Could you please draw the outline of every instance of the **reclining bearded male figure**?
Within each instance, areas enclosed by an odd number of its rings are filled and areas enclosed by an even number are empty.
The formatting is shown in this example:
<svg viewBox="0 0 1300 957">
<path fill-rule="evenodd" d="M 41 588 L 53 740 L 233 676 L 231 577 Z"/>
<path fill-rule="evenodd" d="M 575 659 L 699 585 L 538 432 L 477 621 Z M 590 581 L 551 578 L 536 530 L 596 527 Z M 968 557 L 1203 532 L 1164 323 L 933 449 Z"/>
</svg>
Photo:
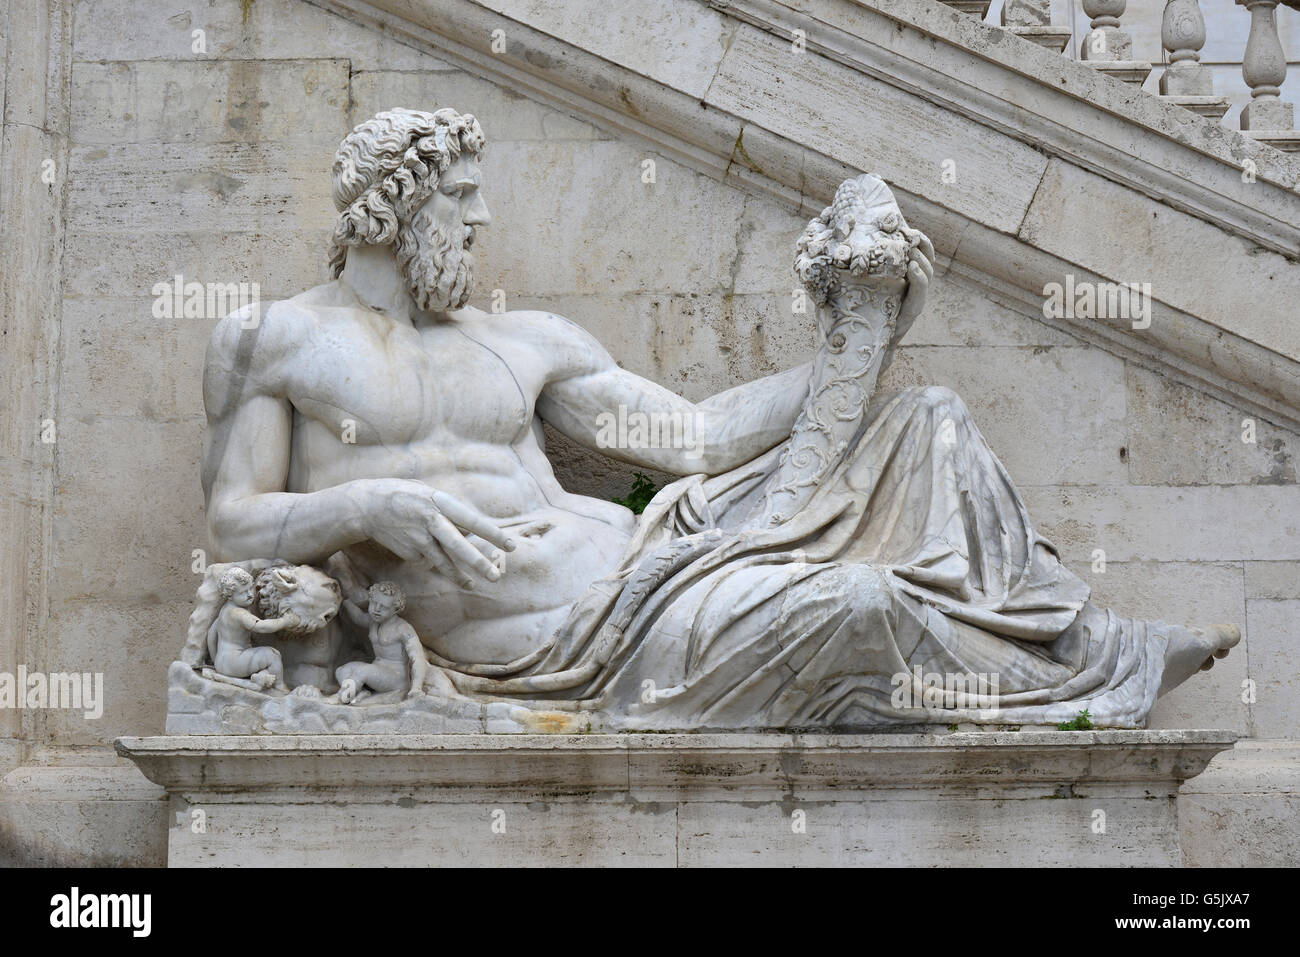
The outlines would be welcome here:
<svg viewBox="0 0 1300 957">
<path fill-rule="evenodd" d="M 848 181 L 799 240 L 795 267 L 818 308 L 820 346 L 810 362 L 693 403 L 623 369 L 579 326 L 551 313 L 520 310 L 493 316 L 469 306 L 474 232 L 490 222 L 480 187 L 481 128 L 472 116 L 445 109 L 434 113 L 392 109 L 360 125 L 343 141 L 334 164 L 334 199 L 339 212 L 330 261 L 336 279 L 265 309 L 258 323 L 240 312 L 220 322 L 209 345 L 204 386 L 208 421 L 203 472 L 212 544 L 220 561 L 273 558 L 338 568 L 347 594 L 379 581 L 394 581 L 407 595 L 406 616 L 437 667 L 464 697 L 602 714 L 605 728 L 842 728 L 964 720 L 1033 724 L 1067 720 L 1086 706 L 1098 723 L 1129 728 L 1144 723 L 1156 696 L 1227 653 L 1240 635 L 1231 625 L 1194 629 L 1124 619 L 1088 603 L 1089 589 L 1034 532 L 1019 496 L 956 395 L 939 387 L 875 396 L 875 378 L 923 306 L 934 254 L 928 240 L 906 225 L 887 187 L 871 175 Z M 620 505 L 566 492 L 543 452 L 542 419 L 570 438 L 622 460 L 685 476 L 659 492 L 639 519 Z M 620 409 L 694 424 L 692 447 L 598 449 L 601 414 Z M 995 675 L 997 694 L 946 693 L 924 712 L 896 704 L 897 675 Z M 339 641 L 314 644 L 285 662 L 289 681 L 331 690 Z"/>
</svg>

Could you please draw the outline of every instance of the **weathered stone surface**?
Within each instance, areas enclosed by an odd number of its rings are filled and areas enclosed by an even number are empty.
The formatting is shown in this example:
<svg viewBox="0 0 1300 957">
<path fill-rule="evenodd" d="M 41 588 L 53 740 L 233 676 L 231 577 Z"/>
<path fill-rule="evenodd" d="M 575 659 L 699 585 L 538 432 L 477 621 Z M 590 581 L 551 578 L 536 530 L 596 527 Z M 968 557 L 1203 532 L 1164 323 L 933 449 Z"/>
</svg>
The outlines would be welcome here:
<svg viewBox="0 0 1300 957">
<path fill-rule="evenodd" d="M 194 4 L 191 0 L 163 0 L 145 5 L 128 0 L 89 0 L 77 4 L 74 54 L 80 61 L 237 59 L 260 60 L 312 59 L 326 54 L 346 58 L 358 69 L 447 70 L 449 64 L 307 2 L 296 0 L 257 0 L 253 3 Z M 194 30 L 203 30 L 204 53 L 195 52 Z"/>
<path fill-rule="evenodd" d="M 1300 439 L 1294 433 L 1255 416 L 1243 415 L 1241 411 L 1173 380 L 1128 363 L 1126 417 L 1128 429 L 1127 458 L 1132 483 L 1140 485 L 1291 485 L 1297 482 L 1295 457 L 1300 448 Z"/>
<path fill-rule="evenodd" d="M 932 290 L 925 314 L 917 321 L 908 337 L 910 346 L 932 345 L 978 347 L 1027 346 L 1067 346 L 1084 344 L 1079 339 L 998 301 L 987 287 L 982 287 L 951 271 L 944 272 L 940 264 L 940 279 Z M 1084 353 L 1070 353 L 1080 357 Z"/>
<path fill-rule="evenodd" d="M 381 70 L 353 71 L 351 78 L 351 100 L 348 121 L 348 128 L 397 103 L 414 109 L 447 104 L 473 104 L 472 110 L 483 125 L 493 144 L 526 141 L 587 141 L 612 138 L 610 133 L 584 120 L 543 104 L 511 89 L 461 71 L 452 71 L 431 76 L 427 71 Z"/>
<path fill-rule="evenodd" d="M 1095 174 L 1059 160 L 1051 160 L 1020 229 L 1021 238 L 1119 281 L 1151 282 L 1153 298 L 1195 315 L 1234 315 L 1236 335 L 1286 355 L 1300 355 L 1300 329 L 1290 320 L 1289 304 L 1300 298 L 1300 275 L 1283 256 L 1259 250 L 1245 241 L 1223 238 L 1214 225 L 1174 209 L 1134 204 L 1124 191 Z M 1169 256 L 1166 249 L 1182 249 L 1183 255 Z M 1088 209 L 1088 216 L 1076 215 L 1082 204 Z M 1221 281 L 1224 274 L 1234 276 L 1232 284 Z M 1132 330 L 1133 336 L 1145 336 L 1145 330 Z"/>
<path fill-rule="evenodd" d="M 484 196 L 496 221 L 511 224 L 510 229 L 485 229 L 476 245 L 476 286 L 480 296 L 497 288 L 504 290 L 508 302 L 520 294 L 540 295 L 609 293 L 653 291 L 663 293 L 717 292 L 730 286 L 745 198 L 735 190 L 719 191 L 714 182 L 660 154 L 637 148 L 633 143 L 602 140 L 577 144 L 531 141 L 498 143 L 485 150 L 483 164 Z M 692 255 L 667 257 L 633 242 L 631 235 L 690 235 Z M 607 229 L 615 221 L 632 231 L 613 241 Z M 643 182 L 644 161 L 655 161 L 654 183 Z M 572 242 L 559 242 L 558 223 Z M 788 254 L 782 273 L 790 275 Z"/>
<path fill-rule="evenodd" d="M 482 6 L 521 22 L 540 15 L 549 19 L 559 37 L 612 61 L 626 63 L 647 77 L 676 85 L 702 100 L 714 77 L 710 66 L 730 47 L 734 25 L 719 11 L 697 4 L 643 8 L 634 4 L 584 3 L 582 7 L 563 11 L 529 0 L 486 0 Z M 505 42 L 520 40 L 506 31 Z"/>
<path fill-rule="evenodd" d="M 893 180 L 898 187 L 923 196 L 942 191 L 946 201 L 961 211 L 1011 232 L 1019 226 L 1047 162 L 1040 153 L 990 133 L 975 124 L 937 122 L 938 107 L 828 61 L 797 53 L 790 43 L 743 26 L 729 45 L 705 100 L 711 106 L 751 117 L 756 124 L 779 135 L 798 137 L 809 122 L 822 133 L 822 148 L 842 162 L 866 171 L 897 164 Z M 945 159 L 955 165 L 956 179 L 944 183 Z M 855 91 L 853 96 L 842 95 L 847 88 Z"/>
<path fill-rule="evenodd" d="M 729 295 L 714 292 L 677 295 L 661 293 L 626 293 L 618 295 L 573 295 L 528 297 L 506 301 L 511 308 L 543 309 L 573 320 L 602 342 L 621 367 L 656 381 L 695 401 L 740 383 L 790 368 L 792 356 L 805 354 L 814 347 L 815 333 L 807 316 L 791 316 L 788 293 Z"/>
<path fill-rule="evenodd" d="M 1178 800 L 1183 863 L 1189 867 L 1295 867 L 1300 864 L 1300 832 L 1295 825 L 1300 816 L 1300 750 L 1294 740 L 1251 740 L 1239 742 L 1236 748 L 1218 755 L 1200 776 L 1183 784 Z"/>
<path fill-rule="evenodd" d="M 223 232 L 291 228 L 328 228 L 332 218 L 328 182 L 319 175 L 319 159 L 278 144 L 139 144 L 75 147 L 70 156 L 72 176 L 68 197 L 68 220 L 79 227 L 99 232 L 184 231 L 200 228 Z M 131 218 L 123 218 L 124 209 L 133 212 Z"/>
<path fill-rule="evenodd" d="M 0 127 L 0 331 L 4 343 L 0 374 L 0 434 L 7 436 L 0 458 L 0 606 L 0 668 L 10 673 L 23 661 L 43 619 L 47 596 L 44 578 L 48 560 L 48 507 L 53 491 L 54 446 L 42 440 L 55 409 L 57 386 L 55 348 L 59 322 L 60 252 L 64 236 L 63 196 L 67 179 L 68 67 L 71 8 L 56 0 L 10 0 L 0 12 L 4 16 L 3 115 Z M 0 738 L 32 735 L 33 723 L 15 710 L 0 709 Z"/>
<path fill-rule="evenodd" d="M 148 782 L 134 766 L 124 763 L 118 766 L 25 766 L 0 777 L 0 867 L 88 867 L 111 868 L 165 865 L 167 858 L 167 835 L 166 804 L 163 789 Z"/>
<path fill-rule="evenodd" d="M 159 422 L 193 419 L 202 401 L 202 357 L 216 320 L 201 318 L 157 319 L 151 314 L 153 302 L 146 290 L 138 299 L 85 298 L 64 300 L 61 359 L 66 385 L 61 397 L 63 413 L 77 421 L 94 419 L 83 426 L 72 423 L 70 437 L 87 445 L 66 447 L 65 465 L 74 466 L 79 456 L 109 452 L 95 441 L 99 437 L 118 445 L 119 427 L 103 417 L 131 416 L 133 431 L 146 421 Z M 192 460 L 198 449 L 188 433 L 182 447 L 166 453 L 169 461 L 177 463 Z M 94 495 L 104 488 L 88 483 L 76 490 Z M 116 473 L 111 467 L 98 476 L 102 478 Z"/>
<path fill-rule="evenodd" d="M 178 273 L 184 282 L 217 283 L 255 283 L 262 302 L 287 298 L 324 277 L 329 228 L 278 230 L 272 221 L 267 228 L 244 231 L 211 231 L 200 222 L 177 223 L 173 230 L 132 233 L 80 229 L 68 236 L 64 251 L 66 299 L 90 299 L 92 303 L 68 305 L 84 317 L 89 310 L 123 309 L 117 321 L 157 322 L 151 318 L 156 283 L 173 284 Z M 206 316 L 200 320 L 183 320 L 191 324 L 214 324 L 220 316 Z M 105 248 L 112 249 L 112 258 L 103 256 Z"/>
<path fill-rule="evenodd" d="M 298 150 L 327 149 L 336 144 L 349 104 L 349 61 L 341 59 L 303 59 L 284 62 L 245 59 L 181 62 L 158 60 L 74 64 L 72 81 L 77 90 L 70 134 L 79 146 L 137 143 L 228 143 L 272 141 L 297 144 Z"/>
<path fill-rule="evenodd" d="M 1059 547 L 1068 561 L 1091 561 L 1093 549 L 1104 549 L 1110 561 L 1150 560 L 1159 561 L 1243 561 L 1300 560 L 1300 518 L 1294 509 L 1295 489 L 1288 486 L 1118 486 L 1110 487 L 1027 487 L 1023 494 L 1043 533 Z"/>
<path fill-rule="evenodd" d="M 138 728 L 163 728 L 166 702 L 143 691 L 147 685 L 156 688 L 166 680 L 166 669 L 152 662 L 167 661 L 176 654 L 174 635 L 183 630 L 190 604 L 153 597 L 142 587 L 136 601 L 119 598 L 89 599 L 63 598 L 53 606 L 49 620 L 49 633 L 41 647 L 28 652 L 27 667 L 31 671 L 103 674 L 103 716 L 89 719 L 84 710 L 56 709 L 28 713 L 40 724 L 39 742 L 56 747 L 100 748 L 116 736 Z M 139 667 L 122 668 L 122 660 L 141 663 Z"/>
<path fill-rule="evenodd" d="M 137 600 L 146 596 L 191 591 L 196 581 L 190 569 L 193 550 L 208 547 L 201 490 L 196 480 L 180 481 L 181 475 L 192 475 L 201 442 L 202 420 L 193 416 L 162 421 L 104 416 L 69 409 L 70 418 L 60 423 L 58 454 L 59 493 L 57 498 L 50 579 L 52 594 L 60 598 Z M 141 466 L 154 478 L 146 484 L 139 480 Z M 105 500 L 115 503 L 111 511 L 104 508 Z"/>
<path fill-rule="evenodd" d="M 1254 99 L 1241 110 L 1240 120 L 1242 129 L 1254 131 L 1287 130 L 1294 130 L 1294 104 L 1275 98 Z"/>
<path fill-rule="evenodd" d="M 1123 387 L 1124 363 L 1094 348 L 1044 347 L 995 348 L 978 346 L 932 347 L 902 347 L 894 364 L 882 380 L 882 390 L 927 384 L 945 385 L 964 396 L 981 431 L 1017 483 L 1032 485 L 1110 485 L 1124 482 L 1126 469 L 1120 450 L 1126 442 L 1127 424 Z"/>
<path fill-rule="evenodd" d="M 122 739 L 116 746 L 172 794 L 172 808 L 183 816 L 199 809 L 207 831 L 173 830 L 168 853 L 171 866 L 282 864 L 513 865 L 645 864 L 659 866 L 774 864 L 1026 865 L 1179 863 L 1176 789 L 1233 740 L 1223 732 L 1023 732 L 1013 733 L 834 736 L 739 735 L 423 736 L 158 737 Z M 1098 810 L 1105 814 L 1105 833 L 1097 832 Z"/>
<path fill-rule="evenodd" d="M 1245 578 L 1246 598 L 1251 599 L 1287 599 L 1300 598 L 1300 562 L 1262 561 L 1245 563 Z"/>
<path fill-rule="evenodd" d="M 1257 699 L 1252 706 L 1252 734 L 1262 738 L 1287 737 L 1293 735 L 1297 716 L 1297 702 L 1300 698 L 1300 599 L 1277 600 L 1253 599 L 1246 602 L 1247 629 L 1252 638 L 1249 647 L 1250 671 Z"/>
</svg>

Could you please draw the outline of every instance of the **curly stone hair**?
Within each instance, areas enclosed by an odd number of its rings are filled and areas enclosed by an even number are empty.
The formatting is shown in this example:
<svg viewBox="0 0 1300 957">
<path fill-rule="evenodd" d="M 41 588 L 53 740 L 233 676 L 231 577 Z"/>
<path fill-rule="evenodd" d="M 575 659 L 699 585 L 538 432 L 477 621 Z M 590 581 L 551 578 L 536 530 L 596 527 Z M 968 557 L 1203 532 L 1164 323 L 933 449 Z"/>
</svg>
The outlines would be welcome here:
<svg viewBox="0 0 1300 957">
<path fill-rule="evenodd" d="M 329 263 L 332 279 L 342 274 L 348 247 L 365 244 L 384 245 L 395 242 L 401 222 L 409 218 L 437 187 L 439 177 L 465 151 L 480 159 L 486 140 L 475 116 L 444 108 L 433 113 L 403 109 L 387 110 L 358 125 L 342 142 L 333 163 L 333 199 L 339 214 L 330 244 Z"/>
<path fill-rule="evenodd" d="M 253 585 L 254 581 L 253 576 L 243 568 L 233 567 L 223 571 L 219 581 L 219 591 L 222 599 L 228 599 L 242 589 Z"/>
<path fill-rule="evenodd" d="M 396 583 L 389 581 L 381 581 L 371 585 L 368 591 L 385 595 L 394 600 L 394 613 L 399 615 L 404 611 L 406 604 L 406 594 Z"/>
</svg>

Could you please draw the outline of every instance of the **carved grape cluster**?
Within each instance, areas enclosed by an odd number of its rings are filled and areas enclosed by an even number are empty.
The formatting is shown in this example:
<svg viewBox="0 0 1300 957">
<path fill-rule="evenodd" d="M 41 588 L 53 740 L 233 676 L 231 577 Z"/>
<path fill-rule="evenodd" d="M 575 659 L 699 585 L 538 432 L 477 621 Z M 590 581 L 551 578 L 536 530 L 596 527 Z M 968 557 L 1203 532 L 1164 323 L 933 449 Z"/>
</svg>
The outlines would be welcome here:
<svg viewBox="0 0 1300 957">
<path fill-rule="evenodd" d="M 922 234 L 906 225 L 887 188 L 879 178 L 867 174 L 841 183 L 831 204 L 815 219 L 810 222 L 796 244 L 795 271 L 817 304 L 821 306 L 834 296 L 846 275 L 857 278 L 882 276 L 905 277 L 911 251 L 920 244 Z"/>
</svg>

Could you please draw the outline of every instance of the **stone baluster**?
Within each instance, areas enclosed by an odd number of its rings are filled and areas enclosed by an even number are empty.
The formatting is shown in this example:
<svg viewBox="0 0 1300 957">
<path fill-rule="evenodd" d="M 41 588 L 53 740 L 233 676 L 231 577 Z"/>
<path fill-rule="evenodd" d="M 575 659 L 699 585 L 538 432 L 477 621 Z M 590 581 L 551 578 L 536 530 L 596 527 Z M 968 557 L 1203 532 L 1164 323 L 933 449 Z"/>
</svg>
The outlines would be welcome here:
<svg viewBox="0 0 1300 957">
<path fill-rule="evenodd" d="M 1168 55 L 1168 65 L 1159 80 L 1159 94 L 1167 100 L 1199 114 L 1216 120 L 1222 117 L 1229 107 L 1228 98 L 1214 96 L 1212 75 L 1199 61 L 1199 52 L 1206 40 L 1206 25 L 1197 0 L 1168 0 L 1164 9 L 1161 31 L 1162 46 Z"/>
<path fill-rule="evenodd" d="M 1126 0 L 1083 0 L 1084 13 L 1090 18 L 1091 29 L 1082 42 L 1080 57 L 1099 71 L 1127 82 L 1142 85 L 1152 70 L 1152 63 L 1131 59 L 1132 41 L 1130 35 L 1120 29 L 1120 19 L 1126 8 Z"/>
<path fill-rule="evenodd" d="M 1051 21 L 1051 0 L 1005 0 L 1001 14 L 1001 25 L 1024 38 L 1059 53 L 1064 50 L 1071 36 L 1070 28 L 1053 25 Z"/>
<path fill-rule="evenodd" d="M 1252 101 L 1241 111 L 1240 128 L 1254 138 L 1277 148 L 1292 151 L 1300 151 L 1300 135 L 1294 128 L 1294 108 L 1292 103 L 1281 101 L 1280 88 L 1285 79 L 1287 70 L 1286 60 L 1279 38 L 1276 17 L 1277 0 L 1235 0 L 1250 12 L 1251 20 L 1242 70 L 1245 82 L 1252 89 Z"/>
</svg>

